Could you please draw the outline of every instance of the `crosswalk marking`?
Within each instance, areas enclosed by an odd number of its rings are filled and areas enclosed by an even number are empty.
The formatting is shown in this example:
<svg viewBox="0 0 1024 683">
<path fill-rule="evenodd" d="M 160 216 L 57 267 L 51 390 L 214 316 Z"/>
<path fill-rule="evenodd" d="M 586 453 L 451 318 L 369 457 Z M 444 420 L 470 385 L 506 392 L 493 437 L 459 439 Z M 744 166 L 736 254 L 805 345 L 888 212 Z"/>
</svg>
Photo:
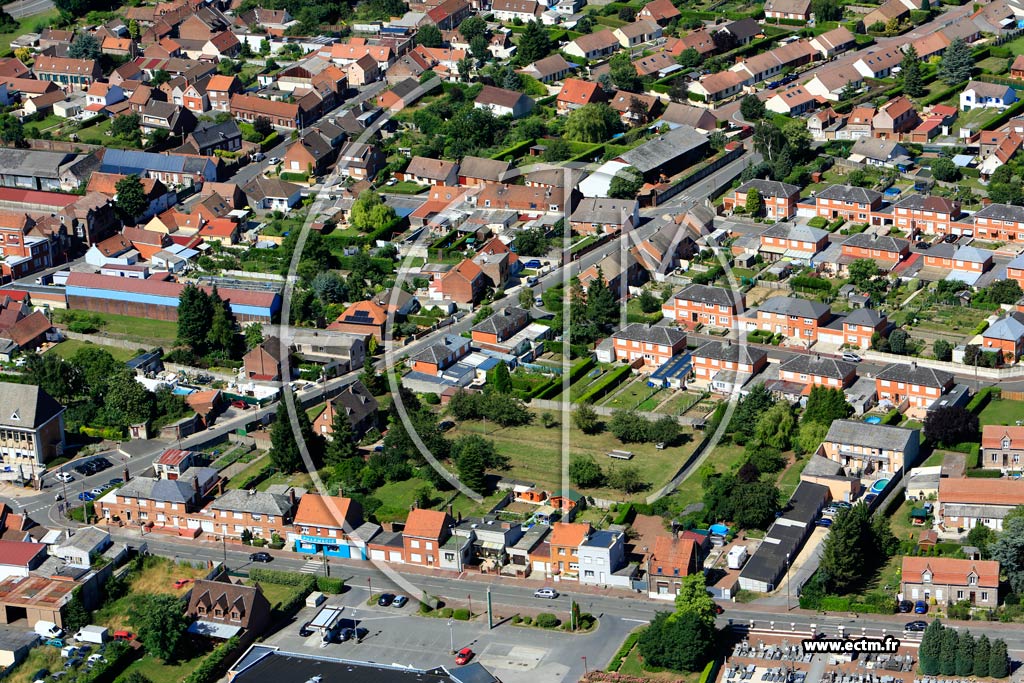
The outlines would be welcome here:
<svg viewBox="0 0 1024 683">
<path fill-rule="evenodd" d="M 315 560 L 308 560 L 299 571 L 300 573 L 309 574 L 316 574 L 320 572 L 322 568 L 322 562 Z"/>
</svg>

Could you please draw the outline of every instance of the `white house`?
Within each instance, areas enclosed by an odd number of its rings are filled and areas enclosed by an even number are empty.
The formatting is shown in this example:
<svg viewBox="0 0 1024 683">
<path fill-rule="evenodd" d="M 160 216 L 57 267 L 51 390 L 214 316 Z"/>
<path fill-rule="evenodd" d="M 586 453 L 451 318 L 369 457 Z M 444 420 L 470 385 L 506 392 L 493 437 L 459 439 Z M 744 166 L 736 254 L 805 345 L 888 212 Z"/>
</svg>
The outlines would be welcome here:
<svg viewBox="0 0 1024 683">
<path fill-rule="evenodd" d="M 1004 109 L 1014 104 L 1017 100 L 1015 89 L 1011 86 L 971 80 L 960 94 L 959 102 L 961 111 L 969 111 L 973 109 L 986 108 Z"/>
<path fill-rule="evenodd" d="M 581 584 L 586 584 L 625 587 L 630 587 L 632 574 L 624 570 L 627 566 L 625 555 L 625 535 L 619 531 L 602 531 L 592 532 L 580 545 L 578 551 L 578 560 L 579 570 L 578 579 Z"/>
</svg>

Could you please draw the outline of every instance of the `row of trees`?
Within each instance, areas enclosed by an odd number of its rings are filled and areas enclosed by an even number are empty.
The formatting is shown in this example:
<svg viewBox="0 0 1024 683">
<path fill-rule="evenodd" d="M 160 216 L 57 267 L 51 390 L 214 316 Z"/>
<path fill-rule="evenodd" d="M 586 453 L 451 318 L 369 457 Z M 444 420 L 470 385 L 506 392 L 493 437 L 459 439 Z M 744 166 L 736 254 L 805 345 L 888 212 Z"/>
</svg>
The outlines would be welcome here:
<svg viewBox="0 0 1024 683">
<path fill-rule="evenodd" d="M 990 642 L 987 636 L 983 634 L 977 639 L 966 629 L 961 631 L 943 626 L 939 619 L 935 619 L 926 628 L 919 649 L 919 664 L 921 672 L 926 675 L 936 675 L 987 678 L 1006 678 L 1009 674 L 1009 660 L 1006 642 L 999 639 Z"/>
<path fill-rule="evenodd" d="M 571 456 L 568 472 L 570 480 L 574 485 L 586 488 L 595 488 L 606 486 L 628 493 L 632 493 L 643 490 L 649 486 L 648 482 L 643 481 L 638 468 L 632 465 L 622 465 L 603 467 L 591 456 L 587 455 Z"/>
<path fill-rule="evenodd" d="M 242 350 L 241 340 L 237 335 L 237 323 L 228 302 L 221 298 L 215 284 L 209 293 L 194 284 L 186 284 L 179 297 L 177 331 L 176 343 L 187 348 L 196 356 L 209 356 L 228 359 L 239 357 Z"/>
</svg>

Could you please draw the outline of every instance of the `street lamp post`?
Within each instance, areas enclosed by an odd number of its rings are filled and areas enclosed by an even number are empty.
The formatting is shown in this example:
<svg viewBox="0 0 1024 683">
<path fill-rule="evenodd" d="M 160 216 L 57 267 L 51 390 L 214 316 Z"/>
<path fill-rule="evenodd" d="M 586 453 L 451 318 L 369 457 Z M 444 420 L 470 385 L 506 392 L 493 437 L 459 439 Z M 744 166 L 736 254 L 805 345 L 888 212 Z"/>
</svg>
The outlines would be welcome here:
<svg viewBox="0 0 1024 683">
<path fill-rule="evenodd" d="M 585 677 L 589 672 L 588 668 L 587 657 L 586 656 L 582 656 L 581 658 L 583 662 L 584 666 L 585 674 L 584 672 Z"/>
<path fill-rule="evenodd" d="M 450 618 L 447 623 L 449 627 L 450 633 L 450 653 L 453 654 L 455 653 L 454 642 L 454 637 L 453 624 L 454 620 Z"/>
<path fill-rule="evenodd" d="M 787 598 L 787 611 L 791 610 L 790 601 L 790 565 L 791 567 L 790 558 L 790 553 L 786 553 L 786 576 Z"/>
</svg>

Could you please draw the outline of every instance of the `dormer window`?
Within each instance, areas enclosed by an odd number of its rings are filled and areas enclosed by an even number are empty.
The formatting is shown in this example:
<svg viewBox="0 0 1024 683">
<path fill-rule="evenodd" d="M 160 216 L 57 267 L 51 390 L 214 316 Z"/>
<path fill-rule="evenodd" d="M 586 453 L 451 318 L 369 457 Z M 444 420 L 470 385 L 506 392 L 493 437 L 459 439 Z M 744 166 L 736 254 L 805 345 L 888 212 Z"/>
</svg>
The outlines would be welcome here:
<svg viewBox="0 0 1024 683">
<path fill-rule="evenodd" d="M 1002 443 L 1002 448 L 1005 449 L 1009 449 L 1011 446 L 1011 442 L 1010 438 L 1007 436 L 1003 438 Z"/>
<path fill-rule="evenodd" d="M 932 572 L 929 570 L 925 570 L 922 574 L 922 583 L 931 583 L 932 579 Z"/>
<path fill-rule="evenodd" d="M 976 586 L 978 583 L 978 576 L 973 573 L 968 576 L 968 585 L 972 586 Z"/>
</svg>

